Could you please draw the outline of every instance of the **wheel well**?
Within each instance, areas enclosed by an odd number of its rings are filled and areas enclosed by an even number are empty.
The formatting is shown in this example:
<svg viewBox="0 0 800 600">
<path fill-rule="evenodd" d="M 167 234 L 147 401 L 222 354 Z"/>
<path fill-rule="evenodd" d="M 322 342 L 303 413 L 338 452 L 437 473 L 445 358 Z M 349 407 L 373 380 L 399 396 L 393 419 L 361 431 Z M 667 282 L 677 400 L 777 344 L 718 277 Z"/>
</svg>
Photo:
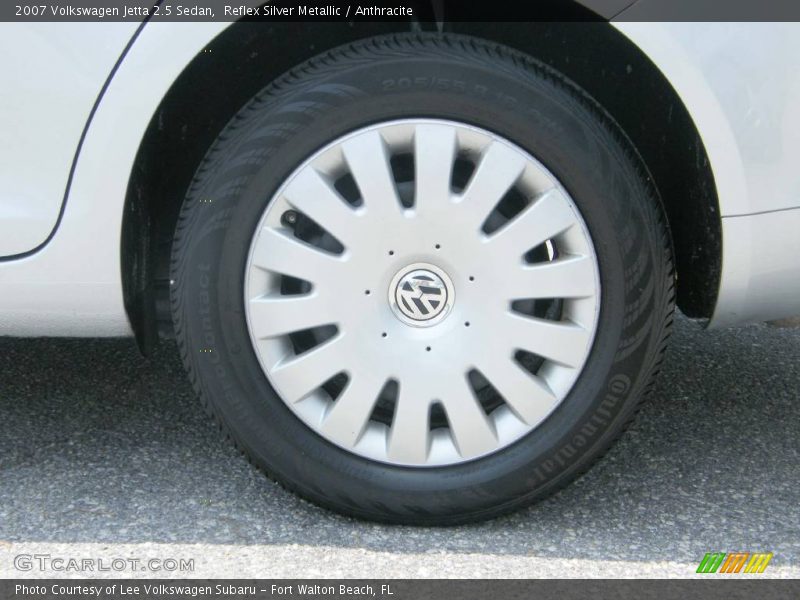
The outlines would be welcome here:
<svg viewBox="0 0 800 600">
<path fill-rule="evenodd" d="M 183 198 L 198 164 L 223 127 L 248 100 L 272 80 L 295 65 L 327 49 L 372 35 L 421 28 L 420 24 L 396 23 L 369 23 L 351 24 L 309 23 L 302 28 L 254 23 L 236 23 L 219 35 L 184 70 L 160 104 L 147 129 L 136 158 L 127 192 L 122 234 L 122 271 L 126 308 L 141 349 L 146 352 L 162 337 L 170 337 L 172 330 L 169 303 L 169 263 L 172 237 Z M 443 30 L 482 37 L 521 50 L 562 72 L 589 92 L 614 118 L 641 154 L 664 202 L 674 243 L 678 276 L 678 306 L 691 317 L 710 317 L 716 300 L 721 260 L 721 225 L 713 174 L 701 140 L 687 110 L 663 75 L 634 44 L 607 23 L 510 23 L 506 24 L 448 23 Z"/>
</svg>

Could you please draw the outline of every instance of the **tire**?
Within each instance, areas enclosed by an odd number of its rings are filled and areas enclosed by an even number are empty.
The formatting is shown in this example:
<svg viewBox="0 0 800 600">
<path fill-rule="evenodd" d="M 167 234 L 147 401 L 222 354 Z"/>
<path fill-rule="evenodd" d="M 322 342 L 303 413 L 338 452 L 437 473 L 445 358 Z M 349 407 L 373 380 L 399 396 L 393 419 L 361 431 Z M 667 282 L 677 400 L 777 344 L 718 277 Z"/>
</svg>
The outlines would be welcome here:
<svg viewBox="0 0 800 600">
<path fill-rule="evenodd" d="M 171 300 L 175 332 L 189 377 L 203 404 L 217 420 L 221 428 L 250 461 L 283 486 L 324 507 L 366 519 L 413 524 L 454 524 L 496 517 L 550 495 L 586 471 L 604 453 L 632 419 L 662 360 L 674 310 L 674 275 L 670 237 L 658 197 L 640 158 L 610 117 L 582 89 L 533 59 L 498 45 L 471 38 L 446 35 L 398 35 L 371 39 L 321 54 L 265 88 L 232 118 L 200 165 L 181 210 L 173 244 Z M 288 354 L 299 353 L 297 336 L 263 343 L 252 332 L 252 286 L 267 281 L 251 263 L 263 228 L 296 232 L 303 212 L 272 210 L 278 194 L 319 151 L 356 132 L 394 122 L 406 127 L 414 119 L 450 124 L 459 136 L 495 137 L 531 160 L 532 168 L 555 178 L 579 215 L 569 231 L 583 231 L 595 264 L 595 322 L 579 368 L 571 367 L 575 379 L 549 413 L 524 433 L 490 451 L 462 452 L 471 441 L 457 429 L 458 404 L 429 409 L 426 448 L 418 461 L 375 458 L 376 448 L 345 447 L 321 434 L 312 418 L 283 397 L 265 356 L 288 346 Z M 348 385 L 338 375 L 313 392 L 315 405 L 336 406 L 327 401 Z M 476 349 L 476 361 L 487 354 L 479 351 L 507 339 L 490 331 L 460 346 Z M 375 342 L 362 343 L 361 361 L 383 352 L 379 344 L 398 338 L 375 331 Z M 367 251 L 370 261 L 387 253 L 380 240 L 392 238 L 396 228 L 385 226 Z M 368 431 L 386 431 L 389 446 L 396 415 L 383 422 L 375 407 Z M 473 403 L 482 389 L 502 404 L 506 399 L 482 379 L 473 385 L 474 398 L 458 400 Z M 455 284 L 455 312 L 470 288 L 459 279 Z M 487 296 L 485 312 L 473 312 L 474 326 L 457 335 L 478 330 L 491 302 Z M 424 377 L 434 386 L 437 372 L 450 364 L 445 356 Z M 491 417 L 492 406 L 482 405 L 500 440 L 500 417 Z M 436 341 L 436 327 L 407 330 Z M 386 304 L 385 289 L 377 288 L 367 301 Z M 423 264 L 438 256 L 439 246 L 425 248 Z M 546 301 L 562 316 L 569 301 Z M 408 359 L 410 363 L 435 355 L 435 348 Z M 395 318 L 389 326 L 405 336 L 404 324 Z M 456 227 L 455 221 L 442 221 L 443 236 Z M 425 464 L 435 445 L 439 464 Z M 444 320 L 455 332 L 455 315 Z M 394 410 L 403 410 L 396 394 Z M 359 326 L 347 325 L 360 337 Z M 555 260 L 555 249 L 544 260 Z"/>
</svg>

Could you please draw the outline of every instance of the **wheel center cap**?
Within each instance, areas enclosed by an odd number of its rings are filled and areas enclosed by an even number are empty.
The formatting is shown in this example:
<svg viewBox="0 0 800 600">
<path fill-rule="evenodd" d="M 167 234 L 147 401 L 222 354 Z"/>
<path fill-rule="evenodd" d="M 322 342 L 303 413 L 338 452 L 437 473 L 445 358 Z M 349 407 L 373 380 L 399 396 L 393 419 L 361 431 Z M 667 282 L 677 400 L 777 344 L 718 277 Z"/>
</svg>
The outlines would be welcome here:
<svg viewBox="0 0 800 600">
<path fill-rule="evenodd" d="M 433 265 L 425 263 L 416 263 L 407 266 L 399 271 L 392 280 L 389 287 L 389 303 L 395 315 L 404 323 L 418 327 L 426 327 L 434 325 L 443 320 L 449 313 L 453 305 L 455 294 L 451 280 L 444 271 Z"/>
</svg>

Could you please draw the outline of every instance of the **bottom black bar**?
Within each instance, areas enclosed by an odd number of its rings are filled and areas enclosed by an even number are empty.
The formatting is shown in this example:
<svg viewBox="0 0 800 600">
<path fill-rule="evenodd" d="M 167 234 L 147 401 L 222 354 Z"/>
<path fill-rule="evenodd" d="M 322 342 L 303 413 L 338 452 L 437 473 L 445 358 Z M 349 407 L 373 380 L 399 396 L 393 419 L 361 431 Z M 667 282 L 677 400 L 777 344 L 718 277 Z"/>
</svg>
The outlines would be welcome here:
<svg viewBox="0 0 800 600">
<path fill-rule="evenodd" d="M 495 599 L 499 600 L 591 598 L 595 600 L 637 599 L 680 600 L 693 598 L 734 600 L 739 598 L 780 599 L 794 600 L 800 596 L 800 580 L 754 579 L 727 578 L 713 574 L 706 579 L 682 580 L 371 580 L 235 580 L 231 579 L 137 580 L 68 579 L 60 580 L 0 580 L 0 596 L 3 600 L 42 599 L 75 600 L 202 600 L 251 599 L 255 600 L 284 598 L 303 599 L 374 598 L 384 600 L 420 600 L 425 599 L 450 600 Z"/>
</svg>

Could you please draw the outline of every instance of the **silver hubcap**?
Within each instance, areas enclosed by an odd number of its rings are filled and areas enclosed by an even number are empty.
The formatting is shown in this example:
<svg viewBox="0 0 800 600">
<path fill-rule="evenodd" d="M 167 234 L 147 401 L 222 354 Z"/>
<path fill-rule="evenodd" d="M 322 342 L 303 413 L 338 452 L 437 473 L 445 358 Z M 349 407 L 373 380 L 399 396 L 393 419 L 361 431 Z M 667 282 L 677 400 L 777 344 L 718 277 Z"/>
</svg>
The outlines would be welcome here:
<svg viewBox="0 0 800 600">
<path fill-rule="evenodd" d="M 500 450 L 536 428 L 566 397 L 581 372 L 593 342 L 598 319 L 600 290 L 597 261 L 587 229 L 568 193 L 543 165 L 517 146 L 487 131 L 451 121 L 421 119 L 386 122 L 348 134 L 311 156 L 285 182 L 270 202 L 255 232 L 246 267 L 245 310 L 253 346 L 269 382 L 295 414 L 322 437 L 354 453 L 388 463 L 418 466 L 446 465 L 466 461 Z"/>
</svg>

